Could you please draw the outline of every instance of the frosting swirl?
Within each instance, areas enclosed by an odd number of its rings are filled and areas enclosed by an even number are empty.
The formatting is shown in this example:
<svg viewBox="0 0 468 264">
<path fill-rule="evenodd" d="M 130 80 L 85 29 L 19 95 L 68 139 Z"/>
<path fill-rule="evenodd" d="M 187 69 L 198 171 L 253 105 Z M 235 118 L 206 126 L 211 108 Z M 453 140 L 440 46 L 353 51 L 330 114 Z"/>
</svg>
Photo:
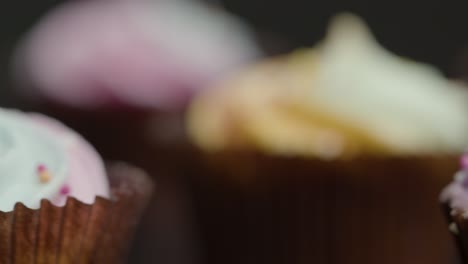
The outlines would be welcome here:
<svg viewBox="0 0 468 264">
<path fill-rule="evenodd" d="M 468 95 L 463 85 L 446 79 L 437 69 L 429 65 L 413 62 L 394 55 L 379 45 L 362 21 L 356 17 L 348 14 L 342 14 L 332 22 L 327 38 L 319 48 L 319 57 L 320 65 L 317 69 L 308 94 L 305 98 L 313 109 L 318 108 L 324 113 L 359 127 L 391 152 L 406 154 L 461 151 L 468 143 L 468 121 Z"/>
<path fill-rule="evenodd" d="M 221 83 L 214 89 L 208 90 L 196 98 L 190 108 L 187 122 L 188 132 L 194 142 L 204 150 L 215 151 L 226 149 L 255 149 L 272 154 L 306 156 L 324 159 L 349 158 L 358 155 L 424 155 L 438 153 L 460 153 L 468 143 L 468 91 L 464 85 L 446 79 L 441 73 L 431 66 L 406 60 L 392 54 L 379 45 L 363 22 L 356 16 L 344 14 L 333 20 L 325 40 L 313 49 L 302 50 L 257 64 L 231 79 Z"/>
<path fill-rule="evenodd" d="M 68 1 L 47 13 L 19 44 L 12 63 L 14 76 L 19 88 L 23 86 L 25 94 L 35 98 L 43 97 L 68 106 L 84 109 L 107 108 L 123 106 L 146 109 L 171 110 L 183 108 L 191 97 L 210 83 L 257 57 L 260 53 L 247 26 L 238 19 L 220 10 L 206 6 L 199 1 L 161 0 L 119 0 L 115 1 Z"/>
<path fill-rule="evenodd" d="M 468 208 L 468 153 L 465 153 L 460 160 L 461 165 L 461 169 L 455 174 L 451 183 L 444 188 L 440 195 L 441 202 L 447 203 L 453 209 L 461 211 L 467 216 Z"/>
<path fill-rule="evenodd" d="M 56 121 L 38 114 L 27 114 L 10 110 L 0 109 L 0 210 L 5 211 L 13 210 L 15 203 L 20 202 L 31 208 L 38 208 L 42 199 L 48 199 L 57 205 L 63 205 L 67 196 L 71 195 L 84 202 L 92 203 L 96 195 L 108 197 L 109 193 L 107 179 L 104 171 L 103 162 L 92 147 L 78 135 Z"/>
</svg>

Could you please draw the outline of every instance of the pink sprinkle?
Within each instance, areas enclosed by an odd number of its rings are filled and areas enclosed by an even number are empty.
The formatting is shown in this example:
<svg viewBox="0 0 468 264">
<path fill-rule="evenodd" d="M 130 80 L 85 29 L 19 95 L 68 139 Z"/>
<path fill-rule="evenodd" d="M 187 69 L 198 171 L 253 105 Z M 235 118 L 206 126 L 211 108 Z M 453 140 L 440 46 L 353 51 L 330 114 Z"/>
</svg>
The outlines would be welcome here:
<svg viewBox="0 0 468 264">
<path fill-rule="evenodd" d="M 70 192 L 70 187 L 67 185 L 63 185 L 60 190 L 60 194 L 63 195 L 68 195 Z"/>
<path fill-rule="evenodd" d="M 460 164 L 463 169 L 468 169 L 468 154 L 464 154 L 460 159 Z"/>
<path fill-rule="evenodd" d="M 44 164 L 40 164 L 37 168 L 38 172 L 44 172 L 46 170 L 46 166 Z"/>
</svg>

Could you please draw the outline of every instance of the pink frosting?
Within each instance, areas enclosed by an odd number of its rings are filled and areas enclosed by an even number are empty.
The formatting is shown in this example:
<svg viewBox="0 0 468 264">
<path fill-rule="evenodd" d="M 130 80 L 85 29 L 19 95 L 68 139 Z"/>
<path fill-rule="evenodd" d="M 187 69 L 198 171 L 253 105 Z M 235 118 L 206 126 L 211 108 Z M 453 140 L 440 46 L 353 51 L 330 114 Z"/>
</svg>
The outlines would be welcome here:
<svg viewBox="0 0 468 264">
<path fill-rule="evenodd" d="M 461 156 L 460 161 L 461 169 L 456 173 L 452 182 L 447 186 L 443 190 L 440 195 L 440 200 L 445 203 L 448 203 L 451 208 L 457 210 L 462 211 L 466 214 L 468 211 L 468 152 L 466 152 Z"/>
<path fill-rule="evenodd" d="M 75 132 L 55 120 L 40 114 L 30 114 L 31 120 L 42 128 L 46 129 L 50 133 L 54 140 L 57 140 L 65 149 L 67 157 L 67 177 L 66 184 L 61 188 L 68 188 L 67 194 L 85 203 L 93 203 L 96 196 L 101 196 L 105 198 L 109 198 L 110 194 L 108 181 L 105 170 L 103 161 L 95 149 L 83 138 Z M 61 194 L 61 190 L 57 190 L 57 197 L 51 201 L 57 205 L 64 205 L 67 195 Z"/>
<path fill-rule="evenodd" d="M 245 27 L 235 19 L 217 10 L 208 8 L 187 0 L 174 0 L 170 1 L 156 0 L 112 1 L 96 0 L 94 1 L 72 1 L 57 8 L 44 17 L 20 45 L 14 62 L 16 78 L 24 86 L 37 88 L 36 92 L 49 98 L 74 107 L 87 108 L 118 106 L 170 110 L 183 107 L 191 96 L 202 88 L 257 56 L 258 52 Z"/>
</svg>

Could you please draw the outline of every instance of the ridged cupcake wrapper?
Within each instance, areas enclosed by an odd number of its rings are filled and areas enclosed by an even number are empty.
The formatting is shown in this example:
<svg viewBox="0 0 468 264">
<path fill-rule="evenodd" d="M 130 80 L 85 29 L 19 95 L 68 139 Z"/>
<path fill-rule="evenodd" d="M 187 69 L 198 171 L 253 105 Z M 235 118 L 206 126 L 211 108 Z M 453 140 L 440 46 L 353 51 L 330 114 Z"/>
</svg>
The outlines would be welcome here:
<svg viewBox="0 0 468 264">
<path fill-rule="evenodd" d="M 125 164 L 117 163 L 108 166 L 108 174 L 111 186 L 111 199 L 97 197 L 93 204 L 85 204 L 74 198 L 69 198 L 64 207 L 58 207 L 52 204 L 47 200 L 42 200 L 40 208 L 36 210 L 29 209 L 20 203 L 16 204 L 12 212 L 0 212 L 0 263 L 5 264 L 28 263 L 46 264 L 55 263 L 121 263 L 125 261 L 132 237 L 141 215 L 152 192 L 154 186 L 145 173 L 138 169 Z"/>
<path fill-rule="evenodd" d="M 449 262 L 455 255 L 443 217 L 436 206 L 439 192 L 450 181 L 457 166 L 457 158 L 430 157 L 424 158 L 378 159 L 328 162 L 324 161 L 244 155 L 225 156 L 218 154 L 201 160 L 198 168 L 193 169 L 193 186 L 194 202 L 205 253 L 202 263 L 245 264 L 258 263 L 319 264 L 323 263 L 350 264 L 411 264 L 415 263 L 436 264 Z"/>
</svg>

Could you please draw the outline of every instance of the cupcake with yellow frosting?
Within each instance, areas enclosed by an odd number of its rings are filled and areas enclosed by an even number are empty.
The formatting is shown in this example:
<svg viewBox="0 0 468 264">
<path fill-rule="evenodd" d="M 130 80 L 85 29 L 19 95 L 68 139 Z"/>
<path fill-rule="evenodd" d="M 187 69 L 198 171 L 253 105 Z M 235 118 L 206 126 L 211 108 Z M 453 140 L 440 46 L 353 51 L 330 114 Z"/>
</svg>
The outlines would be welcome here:
<svg viewBox="0 0 468 264">
<path fill-rule="evenodd" d="M 450 180 L 447 176 L 456 167 L 456 157 L 468 144 L 468 91 L 463 84 L 448 80 L 433 67 L 395 56 L 378 44 L 362 21 L 353 15 L 343 14 L 333 20 L 325 40 L 313 49 L 307 49 L 262 62 L 204 92 L 192 103 L 187 119 L 188 132 L 194 144 L 203 154 L 195 175 L 194 190 L 201 230 L 206 242 L 207 258 L 209 263 L 324 263 L 446 263 L 452 254 L 443 220 L 434 204 L 440 189 Z"/>
</svg>

